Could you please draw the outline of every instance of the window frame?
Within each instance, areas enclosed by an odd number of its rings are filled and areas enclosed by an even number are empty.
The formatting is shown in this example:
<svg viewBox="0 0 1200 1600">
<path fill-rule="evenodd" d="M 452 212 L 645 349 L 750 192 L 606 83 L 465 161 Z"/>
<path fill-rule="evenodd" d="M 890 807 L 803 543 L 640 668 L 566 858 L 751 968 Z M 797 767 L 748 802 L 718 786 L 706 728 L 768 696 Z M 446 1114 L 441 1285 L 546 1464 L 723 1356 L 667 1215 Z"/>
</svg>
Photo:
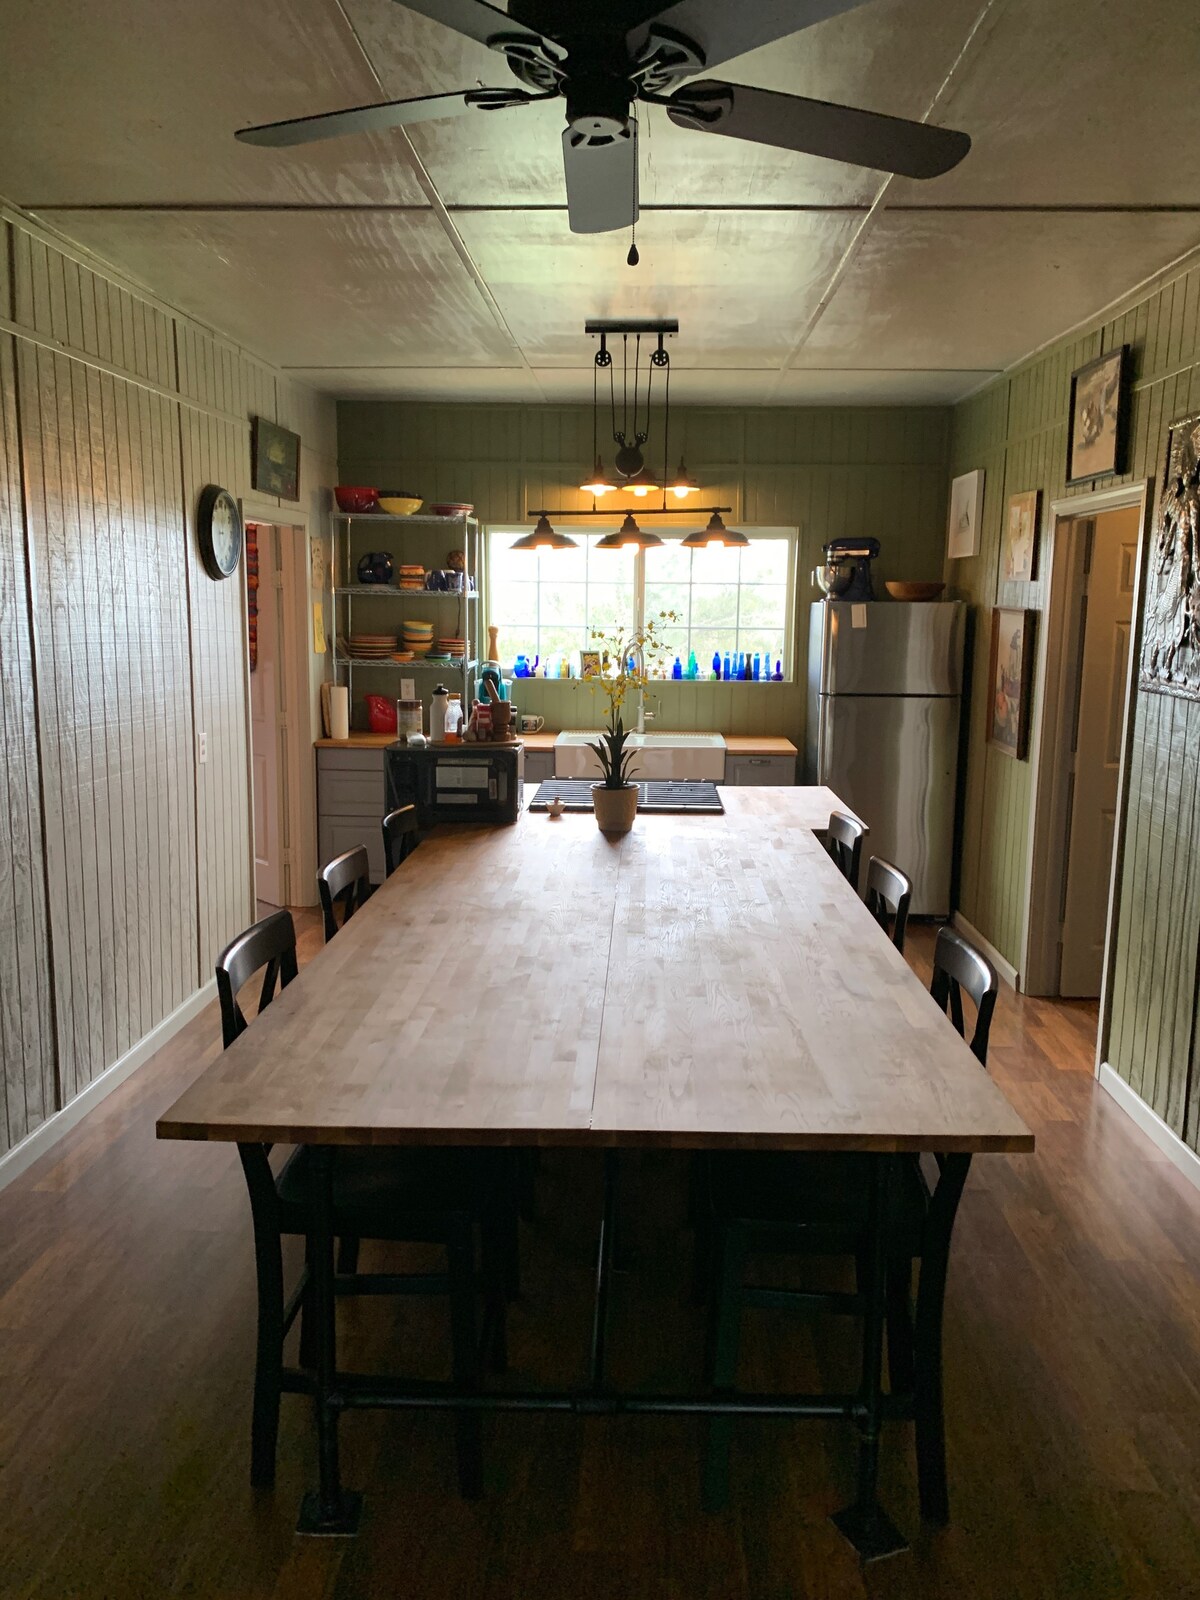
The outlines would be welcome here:
<svg viewBox="0 0 1200 1600">
<path fill-rule="evenodd" d="M 783 658 L 783 682 L 795 683 L 795 640 L 797 593 L 797 569 L 800 529 L 793 526 L 758 526 L 742 523 L 741 528 L 751 540 L 777 540 L 786 544 L 784 639 Z M 491 599 L 494 574 L 491 552 L 492 538 L 510 536 L 514 541 L 529 531 L 527 527 L 502 522 L 486 526 L 484 543 L 488 555 L 484 589 L 488 616 L 494 620 Z M 638 549 L 633 552 L 633 602 L 635 627 L 645 615 L 647 555 L 652 559 L 655 552 Z M 620 517 L 611 522 L 569 523 L 569 519 L 561 519 L 561 526 L 569 532 L 600 536 L 618 530 Z M 667 542 L 681 542 L 687 528 L 655 528 Z M 615 562 L 628 558 L 624 552 L 613 552 L 605 557 Z M 738 582 L 738 612 L 740 625 L 741 594 L 742 584 Z M 685 682 L 705 683 L 713 681 L 706 676 Z M 707 663 L 699 663 L 701 670 L 707 673 Z M 689 571 L 689 597 L 693 580 Z"/>
</svg>

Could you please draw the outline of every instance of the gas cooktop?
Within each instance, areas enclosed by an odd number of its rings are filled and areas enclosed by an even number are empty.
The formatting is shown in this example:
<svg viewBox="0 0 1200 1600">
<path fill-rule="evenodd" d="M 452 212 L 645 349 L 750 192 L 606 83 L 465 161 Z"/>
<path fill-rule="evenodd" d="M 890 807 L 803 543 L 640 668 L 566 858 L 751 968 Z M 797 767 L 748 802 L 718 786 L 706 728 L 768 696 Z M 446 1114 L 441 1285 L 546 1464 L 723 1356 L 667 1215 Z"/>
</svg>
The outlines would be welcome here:
<svg viewBox="0 0 1200 1600">
<path fill-rule="evenodd" d="M 644 812 L 665 812 L 723 814 L 724 809 L 715 783 L 708 781 L 664 781 L 638 782 L 638 810 Z M 548 779 L 540 784 L 527 809 L 533 811 L 546 811 L 549 802 L 557 796 L 563 801 L 565 810 L 575 812 L 589 812 L 593 809 L 592 796 L 592 779 Z"/>
</svg>

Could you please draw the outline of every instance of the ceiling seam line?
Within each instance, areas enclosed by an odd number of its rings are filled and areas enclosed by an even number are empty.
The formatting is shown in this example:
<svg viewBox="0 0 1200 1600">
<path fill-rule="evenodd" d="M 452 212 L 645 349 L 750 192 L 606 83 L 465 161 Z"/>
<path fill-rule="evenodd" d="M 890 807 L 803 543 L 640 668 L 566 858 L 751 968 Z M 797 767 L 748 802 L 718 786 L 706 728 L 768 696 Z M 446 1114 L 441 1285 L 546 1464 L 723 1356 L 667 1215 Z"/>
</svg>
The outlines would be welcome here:
<svg viewBox="0 0 1200 1600">
<path fill-rule="evenodd" d="M 471 279 L 499 329 L 512 345 L 539 396 L 544 402 L 547 397 L 538 382 L 527 357 L 508 324 L 500 307 L 455 225 L 436 186 L 405 129 L 401 127 L 396 130 L 414 175 L 451 245 Z M 346 10 L 342 0 L 334 0 L 334 4 L 382 97 L 387 98 L 388 93 L 362 40 Z"/>
<path fill-rule="evenodd" d="M 785 356 L 770 391 L 770 399 L 777 395 L 786 376 L 832 302 L 845 277 L 886 205 L 886 195 L 894 180 L 894 174 L 888 174 L 881 185 L 867 214 L 859 225 L 836 266 L 819 300 L 798 339 Z M 1006 7 L 1008 0 L 985 0 L 963 43 L 933 96 L 921 120 L 926 123 L 946 95 L 955 76 L 959 74 L 965 61 L 975 55 Z"/>
</svg>

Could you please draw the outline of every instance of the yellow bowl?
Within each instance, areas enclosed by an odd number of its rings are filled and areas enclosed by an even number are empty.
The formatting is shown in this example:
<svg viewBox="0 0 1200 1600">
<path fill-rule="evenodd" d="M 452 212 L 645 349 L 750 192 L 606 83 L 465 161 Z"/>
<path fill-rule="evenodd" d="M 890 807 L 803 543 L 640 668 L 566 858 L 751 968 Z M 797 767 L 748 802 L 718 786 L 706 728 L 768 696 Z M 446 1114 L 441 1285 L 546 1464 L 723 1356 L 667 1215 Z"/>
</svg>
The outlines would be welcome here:
<svg viewBox="0 0 1200 1600">
<path fill-rule="evenodd" d="M 384 514 L 403 516 L 412 515 L 419 509 L 423 502 L 420 497 L 400 497 L 385 495 L 379 495 L 378 500 L 378 506 Z"/>
</svg>

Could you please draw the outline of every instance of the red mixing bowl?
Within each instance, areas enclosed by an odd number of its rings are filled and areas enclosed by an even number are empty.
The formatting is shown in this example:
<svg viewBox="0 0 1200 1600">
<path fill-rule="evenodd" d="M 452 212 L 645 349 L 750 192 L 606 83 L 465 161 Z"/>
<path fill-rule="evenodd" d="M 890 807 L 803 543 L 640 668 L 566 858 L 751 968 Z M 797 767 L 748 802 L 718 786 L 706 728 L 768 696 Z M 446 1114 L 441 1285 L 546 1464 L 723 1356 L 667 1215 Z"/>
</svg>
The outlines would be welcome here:
<svg viewBox="0 0 1200 1600">
<path fill-rule="evenodd" d="M 378 491 L 374 488 L 351 486 L 337 486 L 334 491 L 337 504 L 341 512 L 349 514 L 370 512 L 376 509 Z"/>
</svg>

